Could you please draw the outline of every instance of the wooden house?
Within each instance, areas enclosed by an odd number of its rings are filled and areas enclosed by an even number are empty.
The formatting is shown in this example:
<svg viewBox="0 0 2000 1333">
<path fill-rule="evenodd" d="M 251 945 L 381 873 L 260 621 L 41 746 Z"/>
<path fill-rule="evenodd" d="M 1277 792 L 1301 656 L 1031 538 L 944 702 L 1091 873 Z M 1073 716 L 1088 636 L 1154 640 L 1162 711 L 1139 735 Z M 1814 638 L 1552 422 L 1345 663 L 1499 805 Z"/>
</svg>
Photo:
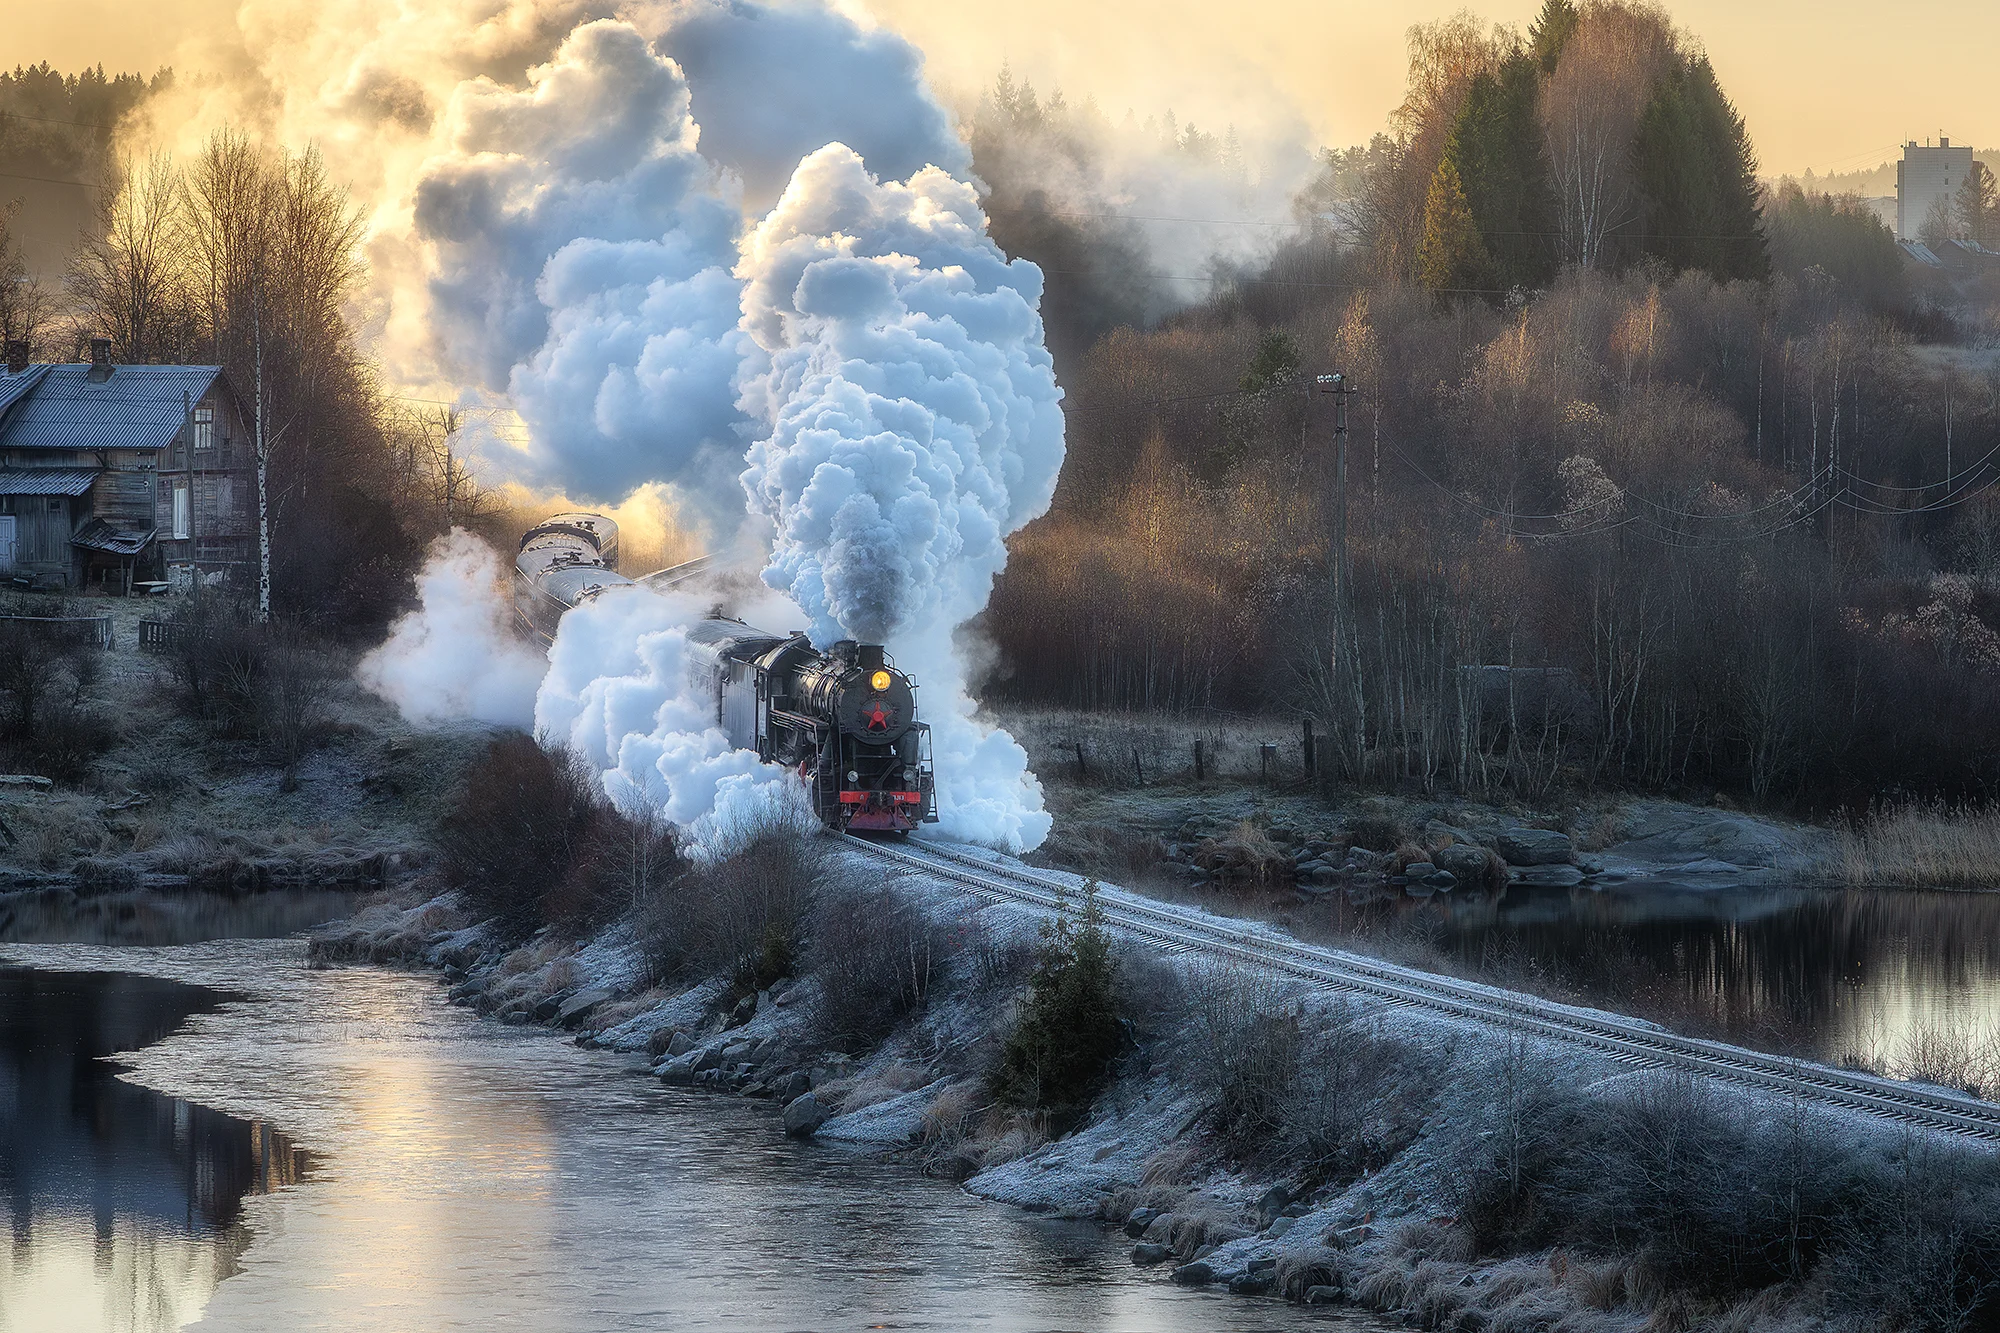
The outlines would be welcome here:
<svg viewBox="0 0 2000 1333">
<path fill-rule="evenodd" d="M 90 363 L 31 364 L 22 345 L 9 344 L 6 373 L 0 380 L 0 577 L 44 587 L 128 587 L 134 579 L 191 580 L 196 572 L 241 583 L 254 567 L 254 456 L 244 408 L 219 366 L 114 365 L 106 340 L 93 340 Z"/>
</svg>

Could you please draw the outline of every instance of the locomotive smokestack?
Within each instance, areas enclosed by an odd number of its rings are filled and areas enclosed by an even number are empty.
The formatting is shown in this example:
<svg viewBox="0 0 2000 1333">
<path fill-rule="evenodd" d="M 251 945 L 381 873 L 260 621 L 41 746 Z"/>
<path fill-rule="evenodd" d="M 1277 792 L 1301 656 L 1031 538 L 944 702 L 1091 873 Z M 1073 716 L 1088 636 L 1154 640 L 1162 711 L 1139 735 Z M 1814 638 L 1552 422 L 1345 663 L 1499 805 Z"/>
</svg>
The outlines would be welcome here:
<svg viewBox="0 0 2000 1333">
<path fill-rule="evenodd" d="M 862 670 L 873 670 L 885 666 L 885 651 L 883 646 L 879 644 L 857 645 L 856 652 L 856 663 Z"/>
</svg>

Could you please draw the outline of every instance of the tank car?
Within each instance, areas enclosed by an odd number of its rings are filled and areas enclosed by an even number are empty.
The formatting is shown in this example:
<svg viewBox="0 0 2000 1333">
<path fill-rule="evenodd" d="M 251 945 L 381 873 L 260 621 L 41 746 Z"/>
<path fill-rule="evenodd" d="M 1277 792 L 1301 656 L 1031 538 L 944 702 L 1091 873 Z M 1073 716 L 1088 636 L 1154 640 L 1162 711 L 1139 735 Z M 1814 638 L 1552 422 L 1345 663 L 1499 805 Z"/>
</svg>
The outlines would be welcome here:
<svg viewBox="0 0 2000 1333">
<path fill-rule="evenodd" d="M 833 829 L 906 833 L 937 818 L 929 729 L 917 716 L 914 684 L 889 658 L 883 647 L 843 640 L 821 652 L 804 633 L 775 634 L 730 618 L 713 617 L 688 627 L 688 684 L 695 696 L 713 704 L 715 723 L 735 747 L 755 750 L 762 760 L 791 767 L 805 783 L 819 818 Z M 616 525 L 601 515 L 565 514 L 531 529 L 522 539 L 515 570 L 515 610 L 522 631 L 545 645 L 553 642 L 562 614 L 609 588 L 636 583 L 615 572 Z M 683 572 L 703 568 L 699 561 L 637 580 L 637 587 L 666 588 Z"/>
</svg>

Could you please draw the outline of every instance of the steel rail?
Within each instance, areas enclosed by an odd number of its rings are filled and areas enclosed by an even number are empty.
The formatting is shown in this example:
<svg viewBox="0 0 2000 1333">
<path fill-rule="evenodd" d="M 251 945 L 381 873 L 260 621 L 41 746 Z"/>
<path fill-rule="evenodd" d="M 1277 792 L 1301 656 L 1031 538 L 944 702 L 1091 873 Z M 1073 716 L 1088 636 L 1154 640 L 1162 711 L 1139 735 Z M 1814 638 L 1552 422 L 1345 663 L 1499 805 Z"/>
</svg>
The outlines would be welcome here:
<svg viewBox="0 0 2000 1333">
<path fill-rule="evenodd" d="M 1581 1010 L 1539 998 L 1221 924 L 1216 919 L 1151 902 L 1111 886 L 1100 890 L 1097 906 L 1105 925 L 1180 953 L 1199 953 L 1281 971 L 1329 989 L 1350 991 L 1595 1049 L 1625 1063 L 1684 1069 L 1723 1080 L 1836 1105 L 1895 1121 L 2000 1142 L 2000 1105 L 1667 1032 L 1635 1020 Z M 953 882 L 981 896 L 1052 910 L 1078 893 L 1078 887 L 1035 872 L 930 843 L 889 846 L 847 834 L 844 840 L 869 855 Z"/>
</svg>

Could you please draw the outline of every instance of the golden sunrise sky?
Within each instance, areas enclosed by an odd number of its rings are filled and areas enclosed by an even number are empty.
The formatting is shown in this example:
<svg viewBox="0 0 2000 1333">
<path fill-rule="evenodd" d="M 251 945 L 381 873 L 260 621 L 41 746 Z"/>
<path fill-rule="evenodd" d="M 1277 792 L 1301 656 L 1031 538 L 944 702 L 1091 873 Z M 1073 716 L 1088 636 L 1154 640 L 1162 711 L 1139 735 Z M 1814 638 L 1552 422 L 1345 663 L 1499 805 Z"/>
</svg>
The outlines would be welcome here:
<svg viewBox="0 0 2000 1333">
<path fill-rule="evenodd" d="M 848 0 L 911 36 L 928 54 L 934 79 L 948 96 L 983 85 L 1004 58 L 1040 89 L 1059 83 L 1074 99 L 1090 92 L 1115 119 L 1129 106 L 1142 117 L 1168 107 L 1205 128 L 1299 125 L 1313 142 L 1341 145 L 1361 141 L 1378 128 L 1401 94 L 1404 32 L 1410 23 L 1451 13 L 1450 0 L 1378 0 L 1374 3 L 1311 3 L 1305 0 L 1027 0 L 981 5 L 965 0 Z M 1887 160 L 1904 138 L 1943 135 L 1981 147 L 2000 146 L 2000 2 L 1948 0 L 1917 15 L 1861 0 L 1679 0 L 1666 8 L 1703 42 L 1743 113 L 1767 172 L 1846 170 Z M 170 61 L 188 34 L 230 26 L 235 7 L 226 0 L 73 0 L 61 5 L 16 0 L 0 28 L 0 61 L 9 66 L 46 59 L 64 69 L 101 61 L 108 69 L 147 69 Z M 1492 0 L 1473 9 L 1491 21 L 1526 26 L 1540 0 Z"/>
</svg>

